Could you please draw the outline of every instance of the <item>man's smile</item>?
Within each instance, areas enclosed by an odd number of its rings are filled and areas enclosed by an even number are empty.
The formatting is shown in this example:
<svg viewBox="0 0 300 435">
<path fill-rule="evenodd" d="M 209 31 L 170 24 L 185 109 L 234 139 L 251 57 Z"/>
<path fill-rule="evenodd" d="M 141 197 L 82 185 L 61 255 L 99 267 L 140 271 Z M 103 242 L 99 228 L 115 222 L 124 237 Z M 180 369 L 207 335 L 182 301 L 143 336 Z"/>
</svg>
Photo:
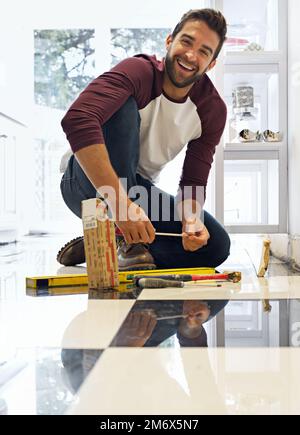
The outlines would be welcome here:
<svg viewBox="0 0 300 435">
<path fill-rule="evenodd" d="M 194 66 L 190 65 L 181 59 L 182 58 L 177 57 L 176 59 L 178 66 L 179 64 L 180 69 L 186 72 L 194 72 L 198 69 Z"/>
</svg>

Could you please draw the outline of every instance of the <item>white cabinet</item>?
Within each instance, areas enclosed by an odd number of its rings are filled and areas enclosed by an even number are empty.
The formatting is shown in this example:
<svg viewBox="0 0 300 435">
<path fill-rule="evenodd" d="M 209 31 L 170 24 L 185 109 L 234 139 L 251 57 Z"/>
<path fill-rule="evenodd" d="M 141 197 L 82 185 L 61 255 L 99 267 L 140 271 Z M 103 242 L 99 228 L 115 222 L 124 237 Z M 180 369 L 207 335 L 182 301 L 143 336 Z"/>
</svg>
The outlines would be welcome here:
<svg viewBox="0 0 300 435">
<path fill-rule="evenodd" d="M 0 113 L 0 244 L 16 241 L 20 228 L 20 221 L 22 217 L 22 207 L 23 201 L 20 202 L 18 199 L 21 193 L 19 187 L 25 184 L 18 175 L 18 169 L 21 162 L 18 155 L 19 139 L 21 142 L 22 132 L 25 128 L 21 123 Z"/>
<path fill-rule="evenodd" d="M 216 188 L 217 218 L 222 221 L 231 233 L 287 233 L 287 57 L 287 5 L 285 0 L 254 0 L 250 2 L 235 0 L 215 0 L 215 7 L 223 11 L 228 23 L 228 39 L 224 46 L 219 68 L 216 77 L 217 86 L 221 90 L 228 109 L 228 117 L 223 139 L 223 146 L 219 148 L 217 155 Z M 268 130 L 280 134 L 276 143 L 265 139 L 263 133 Z M 253 139 L 245 142 L 240 136 L 246 130 L 253 134 Z"/>
</svg>

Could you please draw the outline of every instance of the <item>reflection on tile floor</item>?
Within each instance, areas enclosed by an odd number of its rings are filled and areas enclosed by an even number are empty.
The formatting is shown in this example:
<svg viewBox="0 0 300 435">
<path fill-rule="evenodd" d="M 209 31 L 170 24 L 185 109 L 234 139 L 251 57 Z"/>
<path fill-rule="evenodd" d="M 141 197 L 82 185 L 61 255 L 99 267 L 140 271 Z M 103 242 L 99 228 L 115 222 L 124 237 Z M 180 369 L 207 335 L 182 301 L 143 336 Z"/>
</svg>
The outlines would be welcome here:
<svg viewBox="0 0 300 435">
<path fill-rule="evenodd" d="M 86 349 L 56 349 L 39 348 L 35 349 L 21 349 L 17 351 L 13 358 L 4 364 L 0 365 L 0 405 L 2 405 L 2 415 L 7 414 L 26 414 L 49 415 L 60 415 L 66 412 L 68 408 L 76 399 L 76 394 L 85 379 L 103 352 L 102 350 Z"/>
<path fill-rule="evenodd" d="M 21 243 L 0 248 L 0 414 L 52 414 L 75 413 L 122 414 L 195 414 L 207 413 L 239 414 L 254 413 L 285 414 L 300 413 L 300 348 L 300 276 L 279 261 L 272 260 L 268 275 L 260 280 L 256 277 L 253 247 L 245 249 L 235 237 L 230 258 L 219 270 L 242 271 L 243 278 L 240 284 L 225 283 L 219 288 L 191 285 L 181 289 L 146 289 L 142 291 L 127 284 L 118 290 L 90 291 L 85 287 L 80 287 L 34 290 L 25 288 L 25 277 L 67 273 L 55 260 L 58 249 L 68 240 L 67 236 L 63 238 L 45 237 L 24 238 Z M 84 267 L 70 268 L 68 273 L 84 273 Z"/>
<path fill-rule="evenodd" d="M 221 347 L 300 347 L 300 300 L 230 301 L 226 300 L 188 301 L 137 301 L 133 306 L 110 345 L 116 347 Z M 215 334 L 217 314 L 219 317 L 218 334 Z"/>
<path fill-rule="evenodd" d="M 112 347 L 151 347 L 162 346 L 168 342 L 170 346 L 176 342 L 170 338 L 177 338 L 177 343 L 182 347 L 208 347 L 206 330 L 203 325 L 214 318 L 227 305 L 228 301 L 200 301 L 192 300 L 190 301 L 137 301 L 134 305 L 111 343 Z"/>
</svg>

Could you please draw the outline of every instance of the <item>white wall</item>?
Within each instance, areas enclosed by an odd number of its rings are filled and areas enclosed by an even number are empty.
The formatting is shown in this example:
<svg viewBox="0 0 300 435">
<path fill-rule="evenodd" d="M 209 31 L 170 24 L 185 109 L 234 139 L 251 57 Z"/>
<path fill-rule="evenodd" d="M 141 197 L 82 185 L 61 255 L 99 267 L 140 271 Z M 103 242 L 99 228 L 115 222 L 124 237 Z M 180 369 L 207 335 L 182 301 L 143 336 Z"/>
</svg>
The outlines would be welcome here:
<svg viewBox="0 0 300 435">
<path fill-rule="evenodd" d="M 148 2 L 139 0 L 115 0 L 110 3 L 103 0 L 86 0 L 83 2 L 80 0 L 53 0 L 49 1 L 31 0 L 5 0 L 5 6 L 1 6 L 1 21 L 5 23 L 9 21 L 12 24 L 17 22 L 38 28 L 65 28 L 71 26 L 77 27 L 92 26 L 97 27 L 99 23 L 114 22 L 120 26 L 136 25 L 137 21 L 140 27 L 145 23 L 154 27 L 163 27 L 167 24 L 173 26 L 177 23 L 181 15 L 189 9 L 202 7 L 207 4 L 206 0 L 174 0 L 166 2 L 159 0 L 153 0 Z"/>
<path fill-rule="evenodd" d="M 291 239 L 291 250 L 290 254 L 292 258 L 296 263 L 300 264 L 300 197 L 299 193 L 300 183 L 300 111 L 299 107 L 300 97 L 300 29 L 299 24 L 300 8 L 300 4 L 299 0 L 289 0 L 289 66 L 289 121 L 289 134 L 288 138 L 289 142 L 289 231 Z"/>
<path fill-rule="evenodd" d="M 0 43 L 1 47 L 0 54 L 0 111 L 27 124 L 30 120 L 28 116 L 32 107 L 33 85 L 33 62 L 32 58 L 33 48 L 33 40 L 32 33 L 25 26 L 16 24 L 16 20 L 11 22 L 6 20 L 2 23 L 3 16 L 1 10 L 0 33 Z"/>
<path fill-rule="evenodd" d="M 300 197 L 299 193 L 300 179 L 300 112 L 299 108 L 300 94 L 300 29 L 299 25 L 300 7 L 300 0 L 288 0 L 288 139 L 289 195 L 288 203 L 289 209 L 289 235 L 277 235 L 271 236 L 272 244 L 272 253 L 283 260 L 287 260 L 300 267 Z"/>
</svg>

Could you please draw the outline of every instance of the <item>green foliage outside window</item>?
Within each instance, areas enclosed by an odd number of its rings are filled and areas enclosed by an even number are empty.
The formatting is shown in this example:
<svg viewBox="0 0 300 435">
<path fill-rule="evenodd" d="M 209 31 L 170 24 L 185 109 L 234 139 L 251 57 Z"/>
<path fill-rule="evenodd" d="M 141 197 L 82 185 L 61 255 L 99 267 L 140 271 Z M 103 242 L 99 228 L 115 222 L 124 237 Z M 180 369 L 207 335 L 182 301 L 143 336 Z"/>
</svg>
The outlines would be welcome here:
<svg viewBox="0 0 300 435">
<path fill-rule="evenodd" d="M 95 76 L 94 41 L 94 29 L 80 29 L 74 30 L 34 30 L 34 37 L 35 52 L 34 57 L 34 82 L 35 104 L 46 106 L 53 108 L 65 110 L 77 96 Z"/>
<path fill-rule="evenodd" d="M 164 57 L 166 52 L 165 43 L 166 36 L 170 33 L 170 29 L 162 28 L 148 28 L 144 29 L 140 28 L 119 28 L 115 29 L 111 29 L 111 44 L 112 66 L 114 66 L 122 60 L 133 55 L 141 53 L 150 54 L 150 55 L 155 54 L 160 58 Z"/>
</svg>

